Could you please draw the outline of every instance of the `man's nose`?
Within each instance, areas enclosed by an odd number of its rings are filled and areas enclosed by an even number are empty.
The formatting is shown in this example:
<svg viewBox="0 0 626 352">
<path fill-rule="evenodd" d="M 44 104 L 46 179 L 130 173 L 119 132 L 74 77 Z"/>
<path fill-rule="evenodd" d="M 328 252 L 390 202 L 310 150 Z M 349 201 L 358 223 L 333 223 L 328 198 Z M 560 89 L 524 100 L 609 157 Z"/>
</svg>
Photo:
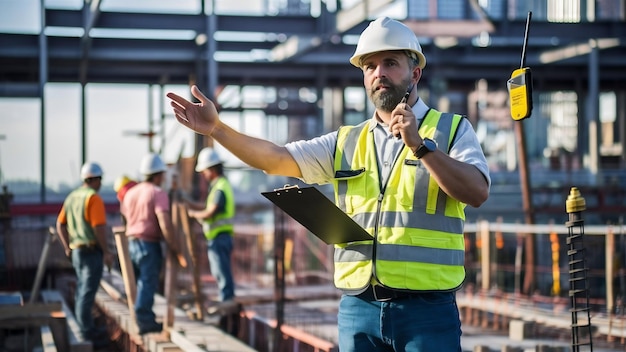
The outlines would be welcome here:
<svg viewBox="0 0 626 352">
<path fill-rule="evenodd" d="M 383 65 L 378 65 L 374 71 L 375 76 L 379 78 L 386 77 L 386 70 L 385 70 Z"/>
</svg>

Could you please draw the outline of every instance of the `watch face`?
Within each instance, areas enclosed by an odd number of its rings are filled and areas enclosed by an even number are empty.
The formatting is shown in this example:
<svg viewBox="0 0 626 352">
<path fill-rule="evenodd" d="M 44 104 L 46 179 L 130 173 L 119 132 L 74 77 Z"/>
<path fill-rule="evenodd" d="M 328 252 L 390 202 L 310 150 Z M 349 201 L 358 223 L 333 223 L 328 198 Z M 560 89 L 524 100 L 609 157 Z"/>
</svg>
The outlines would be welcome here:
<svg viewBox="0 0 626 352">
<path fill-rule="evenodd" d="M 437 149 L 437 145 L 435 141 L 431 139 L 427 138 L 426 137 L 423 141 L 425 147 L 431 152 L 436 150 Z"/>
</svg>

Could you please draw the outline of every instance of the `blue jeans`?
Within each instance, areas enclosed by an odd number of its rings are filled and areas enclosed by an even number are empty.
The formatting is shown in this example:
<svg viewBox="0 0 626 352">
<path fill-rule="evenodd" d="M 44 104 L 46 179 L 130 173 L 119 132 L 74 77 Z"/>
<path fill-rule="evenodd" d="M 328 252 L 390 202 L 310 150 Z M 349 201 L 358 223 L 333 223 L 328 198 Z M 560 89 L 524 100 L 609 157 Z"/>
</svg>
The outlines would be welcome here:
<svg viewBox="0 0 626 352">
<path fill-rule="evenodd" d="M 208 249 L 207 253 L 209 261 L 211 274 L 215 277 L 219 290 L 219 300 L 224 301 L 229 300 L 234 298 L 234 282 L 231 267 L 231 255 L 233 248 L 233 239 L 231 233 L 220 233 L 213 240 L 209 240 L 207 244 Z"/>
<path fill-rule="evenodd" d="M 137 287 L 137 293 L 135 301 L 135 312 L 137 325 L 140 330 L 149 328 L 157 324 L 153 310 L 154 298 L 158 288 L 163 256 L 160 242 L 152 242 L 135 239 L 129 240 L 129 252 L 133 266 Z"/>
<path fill-rule="evenodd" d="M 344 294 L 340 299 L 338 318 L 339 342 L 339 351 L 344 352 L 442 352 L 460 352 L 461 323 L 454 293 L 425 293 L 414 297 L 379 302 L 364 294 L 360 296 L 349 296 Z"/>
<path fill-rule="evenodd" d="M 103 253 L 98 247 L 92 248 L 79 248 L 72 250 L 71 255 L 72 264 L 77 276 L 77 285 L 75 293 L 75 302 L 74 313 L 81 332 L 84 338 L 92 340 L 97 333 L 94 322 L 92 311 L 99 285 L 103 272 Z"/>
</svg>

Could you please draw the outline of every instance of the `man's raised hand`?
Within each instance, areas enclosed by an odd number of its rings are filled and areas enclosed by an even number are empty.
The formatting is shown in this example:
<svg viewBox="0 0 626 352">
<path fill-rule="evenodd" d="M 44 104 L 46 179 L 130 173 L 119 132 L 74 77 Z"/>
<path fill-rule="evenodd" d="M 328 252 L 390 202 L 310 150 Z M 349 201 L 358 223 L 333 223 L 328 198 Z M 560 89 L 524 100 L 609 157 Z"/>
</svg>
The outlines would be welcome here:
<svg viewBox="0 0 626 352">
<path fill-rule="evenodd" d="M 206 97 L 198 88 L 195 84 L 191 88 L 192 95 L 199 100 L 199 103 L 194 103 L 174 93 L 169 92 L 166 96 L 172 100 L 171 105 L 174 111 L 175 116 L 179 123 L 187 127 L 200 134 L 210 136 L 219 122 L 217 110 L 213 102 Z"/>
</svg>

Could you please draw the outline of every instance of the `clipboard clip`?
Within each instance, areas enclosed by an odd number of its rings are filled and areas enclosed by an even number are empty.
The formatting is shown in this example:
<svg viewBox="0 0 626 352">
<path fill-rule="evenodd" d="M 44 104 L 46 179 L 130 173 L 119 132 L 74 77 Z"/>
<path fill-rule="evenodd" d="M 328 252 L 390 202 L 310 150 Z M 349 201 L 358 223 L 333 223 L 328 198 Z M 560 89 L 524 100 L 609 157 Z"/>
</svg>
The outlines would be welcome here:
<svg viewBox="0 0 626 352">
<path fill-rule="evenodd" d="M 275 192 L 284 191 L 295 190 L 299 190 L 299 186 L 297 185 L 295 185 L 285 184 L 282 188 L 274 189 Z"/>
</svg>

